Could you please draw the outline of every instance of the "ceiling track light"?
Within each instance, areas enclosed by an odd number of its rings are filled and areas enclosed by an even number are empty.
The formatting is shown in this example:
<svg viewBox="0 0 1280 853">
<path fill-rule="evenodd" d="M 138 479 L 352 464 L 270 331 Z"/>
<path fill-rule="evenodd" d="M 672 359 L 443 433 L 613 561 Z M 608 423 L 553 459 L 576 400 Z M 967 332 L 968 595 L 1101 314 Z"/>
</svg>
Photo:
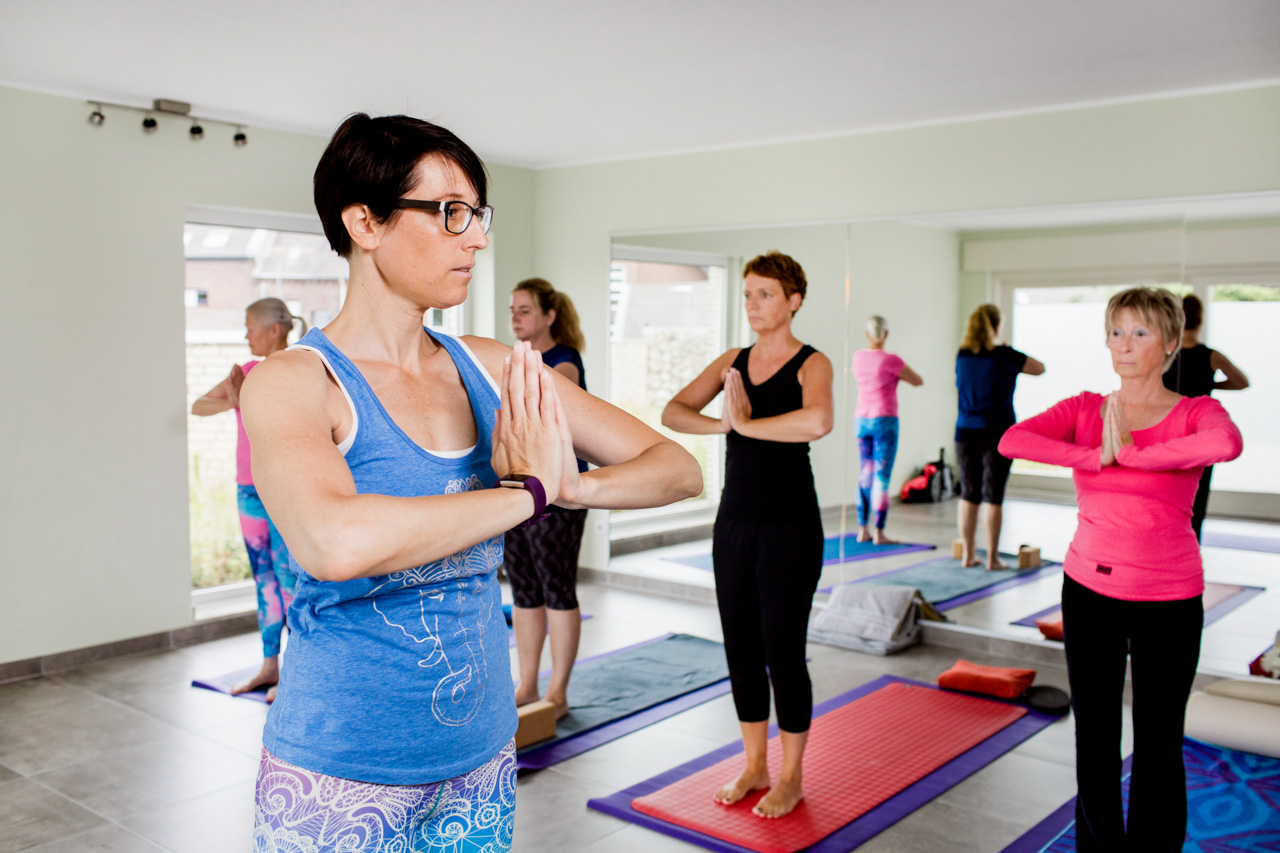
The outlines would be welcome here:
<svg viewBox="0 0 1280 853">
<path fill-rule="evenodd" d="M 146 134 L 155 134 L 159 128 L 158 114 L 184 118 L 190 120 L 189 137 L 192 141 L 203 140 L 205 133 L 204 124 L 217 124 L 236 129 L 231 141 L 237 147 L 245 147 L 249 142 L 243 124 L 191 115 L 191 107 L 189 103 L 165 99 L 155 99 L 150 108 L 98 101 L 87 102 L 92 108 L 87 120 L 91 126 L 100 127 L 105 123 L 106 117 L 103 108 L 107 107 L 132 111 L 143 114 L 141 129 Z"/>
</svg>

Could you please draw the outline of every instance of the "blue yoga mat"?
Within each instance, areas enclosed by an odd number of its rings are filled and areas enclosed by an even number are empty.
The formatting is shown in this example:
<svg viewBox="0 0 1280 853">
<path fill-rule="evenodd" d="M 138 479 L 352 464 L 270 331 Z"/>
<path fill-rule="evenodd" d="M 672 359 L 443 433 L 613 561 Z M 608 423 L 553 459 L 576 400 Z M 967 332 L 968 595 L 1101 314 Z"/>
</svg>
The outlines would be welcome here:
<svg viewBox="0 0 1280 853">
<path fill-rule="evenodd" d="M 1203 531 L 1201 545 L 1204 546 L 1275 553 L 1280 553 L 1280 537 L 1266 537 L 1208 531 Z"/>
<path fill-rule="evenodd" d="M 857 534 L 847 534 L 843 537 L 828 537 L 824 539 L 823 564 L 827 565 L 864 560 L 883 556 L 936 549 L 935 545 L 920 543 L 901 543 L 878 545 L 871 542 L 857 542 Z M 676 557 L 664 557 L 665 560 L 709 571 L 713 569 L 712 555 L 707 553 Z M 844 555 L 841 559 L 841 538 L 844 542 Z"/>
<path fill-rule="evenodd" d="M 988 571 L 982 567 L 962 567 L 961 560 L 950 557 L 939 557 L 924 562 L 854 580 L 848 583 L 870 583 L 913 587 L 919 590 L 924 598 L 940 610 L 952 609 L 1062 569 L 1061 564 L 1050 560 L 1033 569 L 1009 569 Z M 1017 555 L 1001 553 L 1007 564 L 1017 566 Z M 834 587 L 825 587 L 817 591 L 830 593 Z M 980 558 L 986 552 L 978 551 Z"/>
<path fill-rule="evenodd" d="M 1218 747 L 1185 738 L 1183 744 L 1183 755 L 1187 773 L 1188 829 L 1183 851 L 1242 851 L 1275 851 L 1280 840 L 1280 760 Z M 1001 853 L 1066 853 L 1076 850 L 1074 797 L 1006 848 Z M 1132 761 L 1132 755 L 1123 764 L 1122 798 L 1127 812 Z"/>
<path fill-rule="evenodd" d="M 570 714 L 558 722 L 556 737 L 526 747 L 517 754 L 517 768 L 525 770 L 542 769 L 730 691 L 723 644 L 687 634 L 669 634 L 578 662 L 573 672 L 569 694 Z M 540 693 L 545 693 L 548 673 L 540 681 Z"/>
</svg>

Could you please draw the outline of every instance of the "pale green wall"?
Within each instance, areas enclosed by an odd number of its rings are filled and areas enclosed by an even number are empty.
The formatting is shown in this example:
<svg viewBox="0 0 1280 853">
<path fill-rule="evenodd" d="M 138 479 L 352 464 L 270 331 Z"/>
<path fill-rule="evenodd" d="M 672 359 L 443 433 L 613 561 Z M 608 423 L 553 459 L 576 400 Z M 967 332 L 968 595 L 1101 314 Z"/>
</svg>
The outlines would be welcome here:
<svg viewBox="0 0 1280 853">
<path fill-rule="evenodd" d="M 609 238 L 670 229 L 704 230 L 725 226 L 746 227 L 927 212 L 971 210 L 1280 189 L 1280 85 L 1262 88 L 873 133 L 845 137 L 543 170 L 536 174 L 536 256 L 538 271 L 571 294 L 584 318 L 588 339 L 601 339 L 607 330 Z M 584 565 L 601 566 L 607 558 L 607 542 L 589 530 L 583 553 Z M 597 347 L 585 357 L 588 372 L 603 376 L 604 352 Z M 954 296 L 943 310 L 956 318 L 958 303 Z M 947 326 L 951 339 L 959 320 Z"/>
<path fill-rule="evenodd" d="M 0 663 L 181 627 L 191 622 L 188 534 L 182 233 L 186 203 L 312 214 L 312 173 L 326 139 L 250 128 L 250 145 L 237 149 L 211 130 L 199 144 L 189 140 L 184 121 L 161 119 L 161 132 L 145 137 L 137 114 L 109 111 L 105 126 L 90 127 L 84 102 L 0 87 L 0 257 L 4 257 L 0 320 L 0 399 L 7 401 L 0 428 L 0 471 L 5 472 L 0 522 Z M 532 268 L 532 175 L 526 170 L 494 166 L 492 201 L 504 213 L 494 231 L 498 279 L 524 274 Z"/>
</svg>

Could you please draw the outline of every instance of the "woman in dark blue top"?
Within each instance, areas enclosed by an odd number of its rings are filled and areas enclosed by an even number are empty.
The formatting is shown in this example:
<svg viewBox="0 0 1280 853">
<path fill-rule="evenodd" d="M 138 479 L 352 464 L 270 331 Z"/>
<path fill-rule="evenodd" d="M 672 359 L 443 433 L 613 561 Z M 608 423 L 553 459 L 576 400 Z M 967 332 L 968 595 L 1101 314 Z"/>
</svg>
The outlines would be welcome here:
<svg viewBox="0 0 1280 853">
<path fill-rule="evenodd" d="M 958 527 L 963 546 L 963 566 L 979 565 L 975 549 L 975 540 L 980 504 L 987 531 L 986 569 L 991 570 L 1007 568 L 999 556 L 998 544 L 1002 522 L 1002 501 L 1012 462 L 998 453 L 997 446 L 1005 431 L 1016 422 L 1012 400 L 1018 374 L 1039 375 L 1046 369 L 1039 361 L 997 341 L 1001 320 L 999 309 L 993 304 L 982 304 L 970 315 L 965 336 L 956 360 L 956 384 L 958 392 L 958 415 L 955 433 L 957 464 L 959 468 L 962 492 L 958 513 Z"/>
<path fill-rule="evenodd" d="M 555 508 L 537 527 L 511 529 L 506 533 L 504 567 L 514 598 L 512 618 L 518 653 L 520 679 L 516 689 L 517 706 L 540 700 L 538 672 L 545 638 L 550 635 L 552 671 L 545 698 L 556 705 L 559 718 L 568 715 L 567 687 L 578 649 L 581 615 L 576 593 L 578 558 L 587 515 L 586 509 L 571 510 Z M 516 338 L 542 353 L 543 363 L 586 390 L 585 372 L 580 351 L 586 347 L 572 300 L 543 278 L 531 278 L 518 283 L 510 299 L 511 329 Z M 578 459 L 579 470 L 585 473 L 588 464 Z"/>
</svg>

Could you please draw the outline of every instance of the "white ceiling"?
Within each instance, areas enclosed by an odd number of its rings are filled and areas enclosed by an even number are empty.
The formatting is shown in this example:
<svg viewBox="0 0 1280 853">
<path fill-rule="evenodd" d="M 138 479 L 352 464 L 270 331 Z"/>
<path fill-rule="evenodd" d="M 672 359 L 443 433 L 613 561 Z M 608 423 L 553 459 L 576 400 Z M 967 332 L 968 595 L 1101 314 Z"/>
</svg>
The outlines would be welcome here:
<svg viewBox="0 0 1280 853">
<path fill-rule="evenodd" d="M 1275 0 L 1032 0 L 649 0 L 643 3 L 618 0 L 226 0 L 198 3 L 163 0 L 0 0 L 0 83 L 144 106 L 157 96 L 191 102 L 199 115 L 325 135 L 350 111 L 407 112 L 448 125 L 490 160 L 542 166 L 748 144 L 1280 79 L 1280 3 Z"/>
</svg>

